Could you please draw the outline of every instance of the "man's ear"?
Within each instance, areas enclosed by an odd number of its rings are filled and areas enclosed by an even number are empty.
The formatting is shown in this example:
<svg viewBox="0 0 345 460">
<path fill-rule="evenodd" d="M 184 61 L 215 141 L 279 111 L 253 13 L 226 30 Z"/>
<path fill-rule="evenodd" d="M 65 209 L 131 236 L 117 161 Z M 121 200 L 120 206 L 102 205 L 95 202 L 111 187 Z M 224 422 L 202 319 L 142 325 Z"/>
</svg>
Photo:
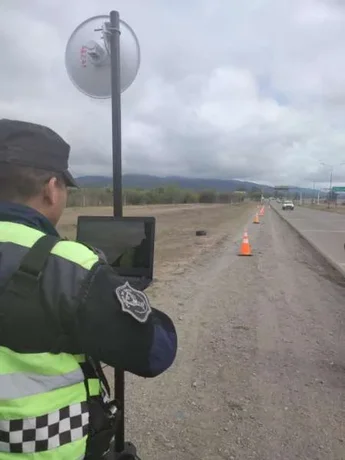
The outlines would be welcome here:
<svg viewBox="0 0 345 460">
<path fill-rule="evenodd" d="M 58 188 L 59 186 L 58 181 L 56 177 L 52 177 L 44 186 L 43 191 L 43 198 L 46 203 L 50 205 L 54 205 L 58 200 Z"/>
</svg>

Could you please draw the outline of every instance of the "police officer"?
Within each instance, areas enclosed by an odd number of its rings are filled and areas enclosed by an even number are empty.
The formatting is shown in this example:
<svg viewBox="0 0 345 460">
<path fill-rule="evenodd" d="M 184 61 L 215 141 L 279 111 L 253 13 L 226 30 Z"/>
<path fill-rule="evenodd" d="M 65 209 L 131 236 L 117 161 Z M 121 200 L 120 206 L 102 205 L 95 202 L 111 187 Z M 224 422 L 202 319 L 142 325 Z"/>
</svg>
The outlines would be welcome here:
<svg viewBox="0 0 345 460">
<path fill-rule="evenodd" d="M 68 171 L 69 145 L 59 136 L 47 127 L 25 122 L 2 119 L 0 124 L 0 460 L 37 458 L 44 460 L 102 459 L 114 435 L 114 408 L 109 396 L 109 388 L 101 369 L 100 362 L 143 377 L 155 377 L 170 367 L 175 359 L 177 347 L 177 337 L 173 323 L 167 315 L 151 307 L 146 295 L 119 280 L 113 270 L 97 252 L 79 243 L 61 239 L 55 228 L 66 206 L 67 187 L 76 187 L 75 181 Z"/>
</svg>

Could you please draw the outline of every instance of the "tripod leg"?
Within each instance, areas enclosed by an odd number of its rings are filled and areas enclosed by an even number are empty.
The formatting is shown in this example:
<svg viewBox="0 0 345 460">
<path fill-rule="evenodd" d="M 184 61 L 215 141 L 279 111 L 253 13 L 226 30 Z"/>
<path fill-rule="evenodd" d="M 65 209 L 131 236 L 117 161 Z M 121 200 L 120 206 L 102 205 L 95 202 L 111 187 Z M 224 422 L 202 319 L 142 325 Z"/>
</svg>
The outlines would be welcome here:
<svg viewBox="0 0 345 460">
<path fill-rule="evenodd" d="M 137 455 L 137 451 L 135 446 L 132 444 L 128 442 L 126 444 L 125 442 L 125 447 L 124 451 L 118 454 L 115 453 L 115 460 L 140 460 L 140 459 Z"/>
</svg>

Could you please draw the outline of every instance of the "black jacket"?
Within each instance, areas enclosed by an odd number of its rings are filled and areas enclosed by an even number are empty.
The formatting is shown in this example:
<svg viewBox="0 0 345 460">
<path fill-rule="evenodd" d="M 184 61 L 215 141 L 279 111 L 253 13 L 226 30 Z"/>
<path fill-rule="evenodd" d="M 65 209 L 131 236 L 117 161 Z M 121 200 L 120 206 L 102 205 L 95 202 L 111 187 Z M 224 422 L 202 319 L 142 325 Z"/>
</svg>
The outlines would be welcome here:
<svg viewBox="0 0 345 460">
<path fill-rule="evenodd" d="M 100 260 L 89 270 L 62 257 L 50 254 L 40 285 L 41 303 L 47 306 L 47 321 L 53 318 L 68 339 L 64 342 L 60 351 L 70 353 L 84 353 L 96 360 L 143 377 L 154 377 L 165 371 L 174 361 L 177 349 L 177 337 L 175 328 L 170 318 L 165 314 L 153 308 L 145 322 L 140 322 L 123 308 L 116 291 L 124 283 L 116 275 L 109 265 Z M 45 233 L 57 236 L 57 232 L 45 217 L 28 207 L 11 203 L 0 203 L 0 222 L 13 222 L 33 228 Z M 0 232 L 0 289 L 16 269 L 28 249 L 21 245 L 5 241 Z M 22 318 L 18 318 L 16 326 L 17 333 L 21 327 L 37 339 L 37 334 L 49 341 L 45 336 L 50 329 L 44 327 L 44 317 L 41 326 L 37 331 L 36 310 L 29 310 Z M 27 352 L 30 352 L 30 343 L 27 343 Z M 65 244 L 77 244 L 66 242 Z"/>
</svg>

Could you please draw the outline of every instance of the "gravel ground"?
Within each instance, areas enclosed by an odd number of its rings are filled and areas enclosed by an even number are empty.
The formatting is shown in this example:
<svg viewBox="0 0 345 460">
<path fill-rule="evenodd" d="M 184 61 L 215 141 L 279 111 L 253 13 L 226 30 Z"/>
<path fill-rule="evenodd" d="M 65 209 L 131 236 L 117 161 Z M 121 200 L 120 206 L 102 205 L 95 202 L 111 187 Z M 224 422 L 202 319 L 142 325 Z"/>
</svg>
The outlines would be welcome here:
<svg viewBox="0 0 345 460">
<path fill-rule="evenodd" d="M 331 269 L 274 213 L 268 210 L 260 226 L 249 225 L 249 234 L 255 255 L 250 258 L 237 258 L 238 238 L 234 233 L 210 254 L 203 255 L 186 271 L 152 292 L 153 303 L 171 314 L 177 325 L 179 337 L 178 359 L 170 371 L 152 381 L 127 376 L 127 437 L 137 445 L 142 460 L 255 460 L 303 459 L 318 460 L 345 460 L 345 286 L 343 280 Z"/>
</svg>

